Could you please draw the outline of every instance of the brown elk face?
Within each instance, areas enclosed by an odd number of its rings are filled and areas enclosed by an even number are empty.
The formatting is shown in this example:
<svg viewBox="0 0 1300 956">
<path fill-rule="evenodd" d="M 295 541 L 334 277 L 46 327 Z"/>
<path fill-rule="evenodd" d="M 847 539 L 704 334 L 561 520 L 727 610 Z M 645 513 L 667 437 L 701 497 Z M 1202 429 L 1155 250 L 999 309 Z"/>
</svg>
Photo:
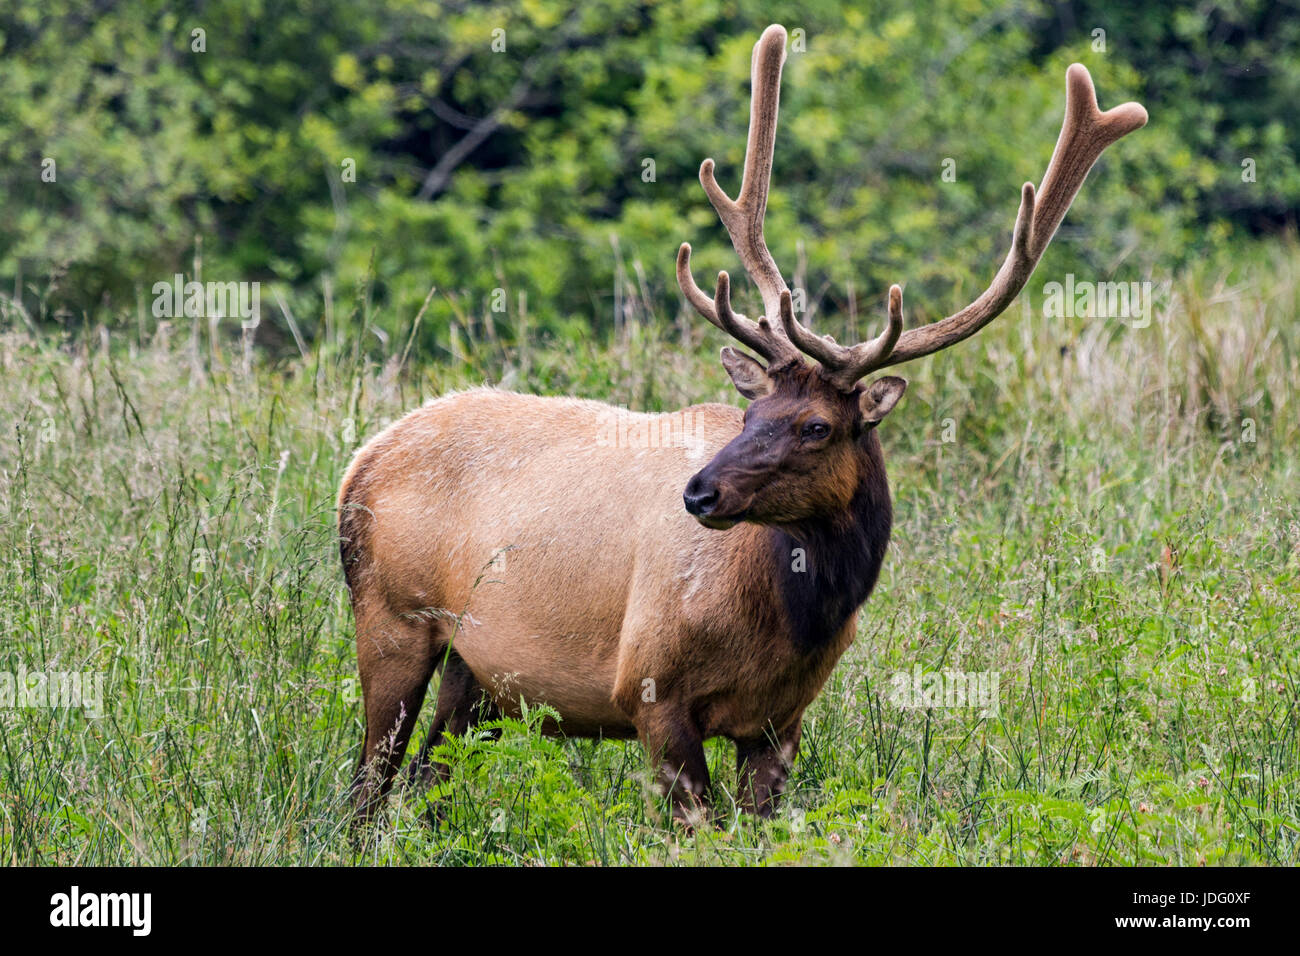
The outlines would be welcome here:
<svg viewBox="0 0 1300 956">
<path fill-rule="evenodd" d="M 847 393 L 826 378 L 821 369 L 797 360 L 770 369 L 729 347 L 722 351 L 722 360 L 740 394 L 754 400 L 745 413 L 743 430 L 688 482 L 683 495 L 685 507 L 701 524 L 714 529 L 726 529 L 743 520 L 763 524 L 791 524 L 846 509 L 860 481 L 859 469 L 864 465 L 859 447 L 864 431 L 877 425 L 896 403 L 906 388 L 905 380 L 890 375 Z"/>
</svg>

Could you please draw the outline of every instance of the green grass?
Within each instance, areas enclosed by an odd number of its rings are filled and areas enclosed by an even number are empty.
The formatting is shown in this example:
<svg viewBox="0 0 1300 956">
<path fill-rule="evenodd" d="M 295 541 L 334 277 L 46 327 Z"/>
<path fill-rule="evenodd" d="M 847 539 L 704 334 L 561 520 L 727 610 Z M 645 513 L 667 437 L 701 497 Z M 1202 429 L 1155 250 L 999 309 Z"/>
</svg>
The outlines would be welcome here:
<svg viewBox="0 0 1300 956">
<path fill-rule="evenodd" d="M 361 848 L 347 840 L 346 792 L 362 731 L 351 623 L 334 537 L 333 495 L 351 452 L 386 421 L 447 388 L 503 378 L 522 391 L 578 394 L 651 410 L 716 399 L 736 401 L 715 358 L 721 334 L 692 323 L 632 322 L 618 342 L 513 337 L 512 324 L 467 317 L 452 356 L 403 355 L 400 342 L 370 354 L 375 336 L 333 331 L 305 361 L 241 371 L 238 343 L 89 333 L 58 342 L 12 331 L 0 339 L 0 669 L 101 671 L 106 713 L 98 720 L 69 709 L 0 709 L 0 861 L 9 864 L 629 863 L 1296 864 L 1300 859 L 1300 747 L 1296 739 L 1300 553 L 1299 251 L 1273 245 L 1232 271 L 1205 267 L 1174 282 L 1147 330 L 1110 321 L 1026 319 L 1020 305 L 974 341 L 906 369 L 912 389 L 881 430 L 895 493 L 895 535 L 881 580 L 861 619 L 859 637 L 805 717 L 805 738 L 783 812 L 763 824 L 734 814 L 730 747 L 709 745 L 717 802 L 731 814 L 722 827 L 686 837 L 670 825 L 637 744 L 552 740 L 537 734 L 542 710 L 501 724 L 502 740 L 458 739 L 444 749 L 456 772 L 436 794 L 442 821 L 432 828 L 429 794 L 395 792 L 386 821 Z M 900 708 L 890 696 L 893 675 L 923 669 L 998 674 L 997 714 L 966 707 Z"/>
</svg>

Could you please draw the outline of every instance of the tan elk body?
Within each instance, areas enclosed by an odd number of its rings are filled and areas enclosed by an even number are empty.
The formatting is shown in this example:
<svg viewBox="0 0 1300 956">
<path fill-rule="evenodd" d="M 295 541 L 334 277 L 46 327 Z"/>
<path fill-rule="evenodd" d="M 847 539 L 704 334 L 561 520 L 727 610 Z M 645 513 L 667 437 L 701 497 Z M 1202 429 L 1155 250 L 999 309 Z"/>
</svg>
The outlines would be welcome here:
<svg viewBox="0 0 1300 956">
<path fill-rule="evenodd" d="M 1146 122 L 1145 110 L 1132 102 L 1101 114 L 1086 70 L 1076 64 L 1067 73 L 1067 108 L 1062 133 L 1040 190 L 1025 184 L 1009 254 L 988 290 L 964 310 L 933 324 L 903 332 L 900 288 L 890 290 L 887 328 L 873 341 L 846 348 L 806 330 L 793 315 L 789 294 L 761 233 L 774 145 L 786 31 L 772 25 L 754 47 L 751 122 L 742 189 L 734 202 L 719 189 L 706 159 L 700 178 L 764 300 L 765 317 L 752 321 L 732 311 L 726 273 L 710 299 L 693 282 L 685 243 L 678 256 L 677 275 L 688 302 L 768 364 L 726 347 L 721 360 L 750 408 L 708 404 L 661 416 L 630 415 L 601 403 L 479 389 L 438 398 L 391 426 L 361 449 L 344 476 L 339 501 L 341 549 L 355 615 L 367 730 L 355 785 L 358 813 L 368 816 L 392 782 L 435 669 L 443 669 L 433 722 L 414 774 L 446 772 L 428 761 L 429 747 L 494 709 L 517 714 L 521 700 L 551 705 L 562 718 L 554 730 L 572 736 L 639 738 L 654 757 L 680 817 L 704 801 L 709 783 L 702 741 L 720 735 L 736 741 L 742 805 L 755 812 L 772 813 L 797 750 L 802 715 L 855 635 L 857 612 L 875 584 L 890 536 L 890 496 L 876 426 L 900 398 L 906 383 L 889 375 L 862 386 L 869 372 L 937 351 L 978 331 L 1007 307 L 1025 283 L 1098 155 L 1106 146 Z"/>
</svg>

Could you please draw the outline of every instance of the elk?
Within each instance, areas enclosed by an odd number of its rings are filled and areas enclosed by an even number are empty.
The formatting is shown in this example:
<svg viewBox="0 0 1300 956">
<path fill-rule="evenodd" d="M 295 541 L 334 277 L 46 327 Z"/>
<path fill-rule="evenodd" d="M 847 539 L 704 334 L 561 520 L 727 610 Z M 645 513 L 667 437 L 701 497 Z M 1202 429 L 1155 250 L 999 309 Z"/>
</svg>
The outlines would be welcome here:
<svg viewBox="0 0 1300 956">
<path fill-rule="evenodd" d="M 568 736 L 639 739 L 652 758 L 676 818 L 689 824 L 706 807 L 710 781 L 702 742 L 721 735 L 735 742 L 741 808 L 763 816 L 774 812 L 798 749 L 803 713 L 855 636 L 857 613 L 876 584 L 891 533 L 891 499 L 876 427 L 899 401 L 907 383 L 890 374 L 862 383 L 873 372 L 937 352 L 973 335 L 1003 312 L 1025 285 L 1093 164 L 1106 147 L 1147 122 L 1146 110 L 1132 102 L 1101 113 L 1088 70 L 1069 66 L 1064 123 L 1041 186 L 1023 185 L 1009 252 L 986 291 L 958 313 L 904 332 L 901 288 L 889 288 L 886 326 L 875 339 L 847 347 L 807 329 L 794 314 L 789 290 L 765 243 L 763 225 L 773 159 L 786 31 L 773 24 L 753 50 L 751 114 L 741 188 L 734 201 L 716 184 L 713 159 L 703 161 L 698 178 L 762 298 L 765 315 L 751 321 L 732 308 L 728 274 L 721 271 L 711 299 L 693 281 L 688 243 L 680 245 L 675 270 L 684 297 L 699 314 L 754 354 L 723 347 L 720 360 L 748 408 L 705 403 L 668 416 L 628 413 L 585 399 L 531 397 L 486 387 L 442 396 L 400 419 L 360 449 L 345 473 L 338 501 L 342 559 L 353 605 L 366 734 L 352 792 L 358 819 L 369 819 L 392 785 L 435 669 L 443 671 L 430 730 L 410 775 L 427 783 L 449 771 L 429 754 L 445 735 L 462 733 L 487 714 L 520 714 L 520 702 L 545 702 L 561 717 L 545 729 Z M 621 415 L 643 435 L 671 434 L 665 442 L 608 440 L 609 423 Z"/>
</svg>

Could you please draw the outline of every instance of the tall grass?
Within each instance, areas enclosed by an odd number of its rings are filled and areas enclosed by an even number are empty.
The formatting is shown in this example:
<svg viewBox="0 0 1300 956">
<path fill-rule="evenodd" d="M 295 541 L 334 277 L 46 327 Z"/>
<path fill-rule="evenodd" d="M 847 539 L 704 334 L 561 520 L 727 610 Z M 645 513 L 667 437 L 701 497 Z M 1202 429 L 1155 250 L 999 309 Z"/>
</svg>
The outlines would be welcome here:
<svg viewBox="0 0 1300 956">
<path fill-rule="evenodd" d="M 369 842 L 349 842 L 345 793 L 362 732 L 352 627 L 336 550 L 333 504 L 337 483 L 353 450 L 390 419 L 437 393 L 488 379 L 528 392 L 577 394 L 648 410 L 734 397 L 715 358 L 720 336 L 705 327 L 632 314 L 612 341 L 519 334 L 525 319 L 465 315 L 446 354 L 430 356 L 369 334 L 364 307 L 292 363 L 243 366 L 238 342 L 145 329 L 50 340 L 18 321 L 0 342 L 0 574 L 0 671 L 95 671 L 106 679 L 102 719 L 71 709 L 0 709 L 0 859 L 9 864 L 532 863 L 1297 863 L 1300 834 L 1300 756 L 1296 736 L 1300 477 L 1297 473 L 1300 250 L 1274 244 L 1230 268 L 1208 264 L 1167 284 L 1149 328 L 1100 319 L 1046 320 L 1019 306 L 973 341 L 906 369 L 912 388 L 882 430 L 897 502 L 893 546 L 855 643 L 806 717 L 804 742 L 784 811 L 764 824 L 733 813 L 731 756 L 720 742 L 708 748 L 725 826 L 686 837 L 670 825 L 636 744 L 544 739 L 540 709 L 502 724 L 499 742 L 473 736 L 445 745 L 454 775 L 432 795 L 403 789 Z M 915 669 L 998 675 L 997 707 L 899 707 L 891 681 Z"/>
</svg>

